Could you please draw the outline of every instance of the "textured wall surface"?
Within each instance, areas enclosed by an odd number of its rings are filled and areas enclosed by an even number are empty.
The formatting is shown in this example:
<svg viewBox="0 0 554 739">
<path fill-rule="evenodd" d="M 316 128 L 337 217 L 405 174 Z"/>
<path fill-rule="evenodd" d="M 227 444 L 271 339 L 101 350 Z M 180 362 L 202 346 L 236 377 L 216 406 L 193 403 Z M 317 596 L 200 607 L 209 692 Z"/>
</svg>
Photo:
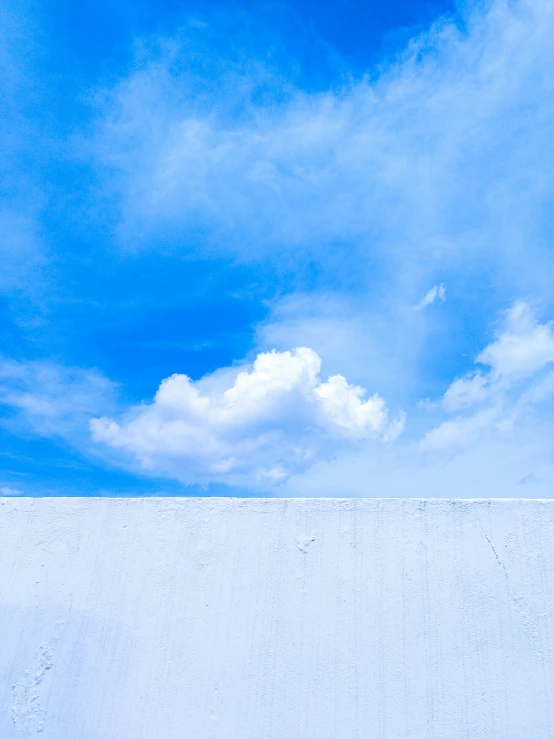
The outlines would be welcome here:
<svg viewBox="0 0 554 739">
<path fill-rule="evenodd" d="M 554 735 L 554 501 L 345 500 L 175 499 L 0 499 L 0 738 L 40 736 L 44 739 L 430 739 L 545 739 Z"/>
</svg>

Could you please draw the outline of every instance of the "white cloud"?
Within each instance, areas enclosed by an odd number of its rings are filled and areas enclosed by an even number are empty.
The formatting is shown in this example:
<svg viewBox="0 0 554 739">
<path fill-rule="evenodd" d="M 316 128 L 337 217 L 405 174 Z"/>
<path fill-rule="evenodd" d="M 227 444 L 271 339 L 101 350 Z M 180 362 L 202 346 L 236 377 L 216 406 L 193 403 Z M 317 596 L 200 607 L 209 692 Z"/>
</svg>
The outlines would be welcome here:
<svg viewBox="0 0 554 739">
<path fill-rule="evenodd" d="M 349 385 L 345 378 L 341 375 L 334 375 L 314 389 L 315 394 L 321 403 L 324 413 L 336 424 L 352 433 L 360 433 L 364 435 L 370 430 L 379 431 L 387 422 L 387 412 L 384 400 L 377 395 L 373 396 L 366 401 L 361 401 L 366 391 L 362 387 Z"/>
<path fill-rule="evenodd" d="M 251 368 L 239 371 L 223 370 L 197 382 L 182 374 L 173 375 L 162 382 L 151 404 L 137 406 L 119 423 L 107 417 L 92 420 L 90 424 L 94 440 L 124 451 L 135 457 L 146 471 L 175 477 L 188 484 L 216 481 L 234 484 L 270 486 L 311 465 L 319 459 L 332 457 L 336 450 L 363 439 L 389 440 L 401 433 L 403 418 L 390 422 L 385 402 L 376 394 L 364 400 L 365 390 L 349 384 L 343 376 L 335 375 L 322 382 L 320 378 L 321 360 L 310 348 L 298 348 L 293 351 L 259 353 Z"/>
<path fill-rule="evenodd" d="M 494 375 L 498 378 L 518 379 L 529 377 L 549 363 L 554 362 L 554 337 L 553 322 L 542 324 L 538 323 L 529 305 L 523 301 L 519 301 L 509 311 L 504 325 L 496 340 L 485 348 L 477 358 L 477 362 L 491 366 Z"/>
<path fill-rule="evenodd" d="M 552 322 L 540 323 L 529 304 L 524 301 L 517 301 L 508 312 L 494 339 L 478 356 L 476 362 L 490 366 L 490 370 L 485 375 L 481 372 L 470 373 L 453 381 L 441 399 L 441 407 L 448 412 L 456 412 L 467 408 L 473 415 L 445 421 L 425 435 L 421 443 L 423 448 L 441 448 L 472 445 L 483 431 L 494 426 L 500 430 L 509 428 L 532 407 L 541 407 L 554 393 L 554 372 L 543 376 L 543 370 L 554 361 L 554 331 Z"/>
<path fill-rule="evenodd" d="M 15 496 L 22 495 L 22 492 L 20 490 L 9 487 L 0 487 L 0 495 L 3 496 Z"/>
<path fill-rule="evenodd" d="M 429 290 L 421 301 L 416 307 L 416 309 L 420 310 L 429 305 L 433 304 L 436 300 L 440 300 L 443 303 L 446 299 L 446 289 L 444 284 L 434 286 Z"/>
<path fill-rule="evenodd" d="M 478 372 L 455 380 L 449 387 L 441 400 L 441 404 L 444 409 L 449 412 L 456 411 L 474 404 L 487 398 L 489 392 L 488 379 Z"/>
<path fill-rule="evenodd" d="M 551 71 L 554 65 L 554 5 L 546 0 L 509 3 L 499 0 L 489 3 L 470 3 L 459 27 L 445 18 L 410 44 L 404 55 L 376 74 L 328 92 L 309 94 L 291 88 L 285 79 L 273 103 L 254 104 L 258 81 L 264 90 L 274 82 L 269 74 L 252 75 L 225 59 L 208 65 L 213 74 L 204 84 L 191 66 L 191 47 L 204 62 L 209 51 L 193 38 L 182 36 L 161 40 L 154 51 L 142 47 L 135 71 L 109 94 L 93 149 L 105 172 L 112 173 L 106 188 L 120 195 L 120 236 L 132 249 L 149 241 L 203 244 L 211 250 L 230 250 L 247 259 L 266 259 L 273 254 L 282 264 L 291 252 L 296 267 L 305 259 L 318 260 L 324 269 L 394 281 L 412 303 L 435 271 L 452 266 L 481 270 L 482 279 L 500 284 L 509 279 L 525 292 L 549 293 L 553 265 L 548 218 L 554 201 L 553 146 L 554 99 L 551 93 Z"/>
<path fill-rule="evenodd" d="M 453 420 L 446 421 L 430 431 L 426 434 L 421 443 L 422 449 L 442 449 L 456 447 L 464 447 L 469 446 L 478 439 L 481 431 L 490 427 L 493 422 L 497 419 L 497 410 L 490 408 L 485 410 L 480 411 L 469 417 L 459 417 Z"/>
<path fill-rule="evenodd" d="M 19 362 L 0 358 L 0 403 L 9 413 L 1 419 L 2 425 L 12 430 L 25 430 L 42 436 L 61 437 L 75 445 L 83 437 L 88 419 L 92 416 L 112 408 L 114 385 L 96 371 L 64 367 L 51 362 L 35 361 Z"/>
</svg>

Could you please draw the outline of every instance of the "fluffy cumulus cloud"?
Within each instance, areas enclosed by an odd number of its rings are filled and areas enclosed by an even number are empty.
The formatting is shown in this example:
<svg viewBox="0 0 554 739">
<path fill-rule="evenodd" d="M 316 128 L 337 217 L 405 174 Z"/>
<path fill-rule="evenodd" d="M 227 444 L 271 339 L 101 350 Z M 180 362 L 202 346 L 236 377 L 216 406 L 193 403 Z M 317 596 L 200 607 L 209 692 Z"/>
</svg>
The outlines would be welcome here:
<svg viewBox="0 0 554 739">
<path fill-rule="evenodd" d="M 162 382 L 152 403 L 135 407 L 120 423 L 105 417 L 92 420 L 90 424 L 94 440 L 126 452 L 139 461 L 143 469 L 153 473 L 170 475 L 188 484 L 216 481 L 264 488 L 283 481 L 293 473 L 306 469 L 320 459 L 332 457 L 335 451 L 347 445 L 367 439 L 392 440 L 402 431 L 403 417 L 390 421 L 384 400 L 377 394 L 367 397 L 364 389 L 348 383 L 342 375 L 334 375 L 323 382 L 320 376 L 321 364 L 319 356 L 309 348 L 298 348 L 293 351 L 260 353 L 249 369 L 220 371 L 197 382 L 182 374 L 173 375 Z"/>
<path fill-rule="evenodd" d="M 507 313 L 494 339 L 476 358 L 477 363 L 484 365 L 486 369 L 469 373 L 453 381 L 439 403 L 443 410 L 456 416 L 445 421 L 425 435 L 421 443 L 423 449 L 437 449 L 468 446 L 479 439 L 484 432 L 493 428 L 499 431 L 510 429 L 531 412 L 535 419 L 554 397 L 554 322 L 540 323 L 528 302 L 518 300 Z"/>
</svg>

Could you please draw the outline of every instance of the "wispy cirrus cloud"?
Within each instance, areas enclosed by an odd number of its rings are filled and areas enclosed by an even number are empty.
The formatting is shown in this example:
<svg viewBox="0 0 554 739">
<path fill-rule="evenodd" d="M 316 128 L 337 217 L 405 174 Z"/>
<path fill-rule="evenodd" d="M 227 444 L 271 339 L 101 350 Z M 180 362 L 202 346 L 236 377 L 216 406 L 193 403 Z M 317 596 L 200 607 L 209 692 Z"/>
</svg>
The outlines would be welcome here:
<svg viewBox="0 0 554 739">
<path fill-rule="evenodd" d="M 98 413 L 101 408 L 108 410 L 114 407 L 114 384 L 97 371 L 65 367 L 54 362 L 36 361 L 16 361 L 0 357 L 0 406 L 5 411 L 0 421 L 4 427 L 18 433 L 31 433 L 47 437 L 59 437 L 72 444 L 83 446 L 83 441 L 87 436 L 87 423 L 89 418 Z"/>
<path fill-rule="evenodd" d="M 543 266 L 552 262 L 545 226 L 554 196 L 554 178 L 548 165 L 554 114 L 551 73 L 554 56 L 550 40 L 554 25 L 552 5 L 544 0 L 532 0 L 511 5 L 501 2 L 470 4 L 461 23 L 442 18 L 426 33 L 412 41 L 405 53 L 370 77 L 341 84 L 337 90 L 310 94 L 296 89 L 274 71 L 264 73 L 264 61 L 247 70 L 227 59 L 208 64 L 209 73 L 204 79 L 194 67 L 195 59 L 207 59 L 191 53 L 201 42 L 202 28 L 188 28 L 187 32 L 143 49 L 135 71 L 108 94 L 93 151 L 110 175 L 107 189 L 120 194 L 119 234 L 128 246 L 172 240 L 253 260 L 272 256 L 285 261 L 292 248 L 297 268 L 305 258 L 367 276 L 370 265 L 381 264 L 379 280 L 398 281 L 415 296 L 435 268 L 491 270 L 486 280 L 509 280 L 526 290 L 530 285 L 545 287 Z M 256 91 L 268 92 L 258 104 Z"/>
</svg>

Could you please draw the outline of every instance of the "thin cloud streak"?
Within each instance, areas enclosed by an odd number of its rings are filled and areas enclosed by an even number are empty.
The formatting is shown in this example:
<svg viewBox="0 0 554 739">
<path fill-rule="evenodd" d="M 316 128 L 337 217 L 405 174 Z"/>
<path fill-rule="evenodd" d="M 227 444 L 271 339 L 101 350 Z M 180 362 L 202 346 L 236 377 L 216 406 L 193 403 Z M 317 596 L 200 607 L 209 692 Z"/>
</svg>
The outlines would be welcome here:
<svg viewBox="0 0 554 739">
<path fill-rule="evenodd" d="M 416 307 L 416 310 L 420 310 L 432 304 L 437 301 L 445 302 L 446 298 L 446 289 L 444 284 L 434 286 L 429 290 L 421 301 Z"/>
</svg>

